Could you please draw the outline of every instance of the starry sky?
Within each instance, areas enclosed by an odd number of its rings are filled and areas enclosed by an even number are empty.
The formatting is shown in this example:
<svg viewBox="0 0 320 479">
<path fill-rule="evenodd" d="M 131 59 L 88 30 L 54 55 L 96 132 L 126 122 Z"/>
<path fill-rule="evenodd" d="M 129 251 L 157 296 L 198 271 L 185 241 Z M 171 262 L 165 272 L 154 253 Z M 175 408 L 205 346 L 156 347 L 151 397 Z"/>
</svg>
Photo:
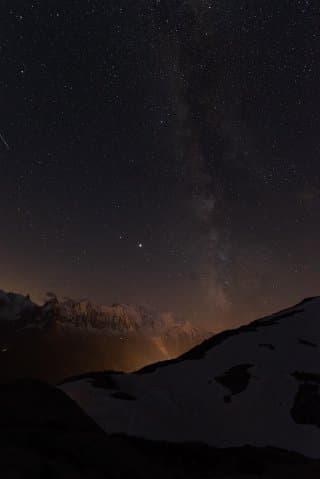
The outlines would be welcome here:
<svg viewBox="0 0 320 479">
<path fill-rule="evenodd" d="M 0 288 L 30 293 L 37 300 L 47 291 L 78 298 L 86 297 L 101 303 L 136 302 L 175 312 L 217 331 L 291 304 L 307 296 L 319 294 L 320 270 L 319 242 L 320 238 L 320 5 L 314 0 L 83 0 L 64 1 L 2 0 L 0 8 L 0 200 L 1 222 L 0 249 Z"/>
</svg>

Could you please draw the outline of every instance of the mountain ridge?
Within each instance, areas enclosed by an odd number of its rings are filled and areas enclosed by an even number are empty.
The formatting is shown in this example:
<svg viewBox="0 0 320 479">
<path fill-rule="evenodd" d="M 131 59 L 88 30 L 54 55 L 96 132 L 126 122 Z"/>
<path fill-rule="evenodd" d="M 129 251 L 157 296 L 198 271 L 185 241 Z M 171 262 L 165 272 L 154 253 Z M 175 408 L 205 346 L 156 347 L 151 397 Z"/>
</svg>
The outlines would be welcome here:
<svg viewBox="0 0 320 479">
<path fill-rule="evenodd" d="M 29 296 L 0 291 L 0 381 L 13 378 L 28 377 L 53 382 L 58 382 L 71 375 L 80 374 L 94 370 L 115 369 L 127 371 L 136 369 L 150 363 L 174 357 L 208 337 L 208 333 L 195 327 L 187 321 L 178 320 L 170 313 L 161 313 L 138 305 L 116 304 L 109 306 L 101 306 L 87 300 L 78 301 L 68 298 L 60 300 L 53 294 L 42 306 L 32 302 Z"/>
<path fill-rule="evenodd" d="M 29 322 L 36 326 L 45 320 L 58 320 L 65 325 L 73 325 L 80 328 L 90 327 L 93 329 L 105 330 L 108 334 L 125 333 L 142 333 L 148 335 L 152 334 L 165 333 L 170 329 L 179 328 L 182 333 L 193 335 L 202 334 L 202 330 L 193 326 L 188 320 L 177 320 L 171 312 L 160 313 L 153 309 L 148 307 L 139 305 L 122 303 L 115 303 L 110 306 L 100 305 L 86 299 L 76 300 L 67 297 L 60 301 L 57 297 L 51 298 L 42 305 L 38 305 L 31 300 L 29 295 L 25 296 L 15 293 L 0 291 L 0 320 L 21 320 L 27 311 Z"/>
</svg>

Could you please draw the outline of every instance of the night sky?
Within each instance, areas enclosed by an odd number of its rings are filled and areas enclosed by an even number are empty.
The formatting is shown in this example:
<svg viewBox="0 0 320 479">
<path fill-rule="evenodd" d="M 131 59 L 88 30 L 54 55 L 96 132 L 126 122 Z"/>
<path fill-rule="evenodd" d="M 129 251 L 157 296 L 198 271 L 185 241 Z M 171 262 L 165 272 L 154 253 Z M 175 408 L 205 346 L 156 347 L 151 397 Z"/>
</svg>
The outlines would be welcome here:
<svg viewBox="0 0 320 479">
<path fill-rule="evenodd" d="M 29 292 L 37 300 L 47 291 L 78 298 L 86 297 L 100 303 L 136 302 L 175 312 L 219 330 L 291 304 L 307 296 L 319 294 L 320 274 L 320 4 L 311 0 L 78 0 L 62 1 L 2 0 L 0 8 L 0 200 L 1 222 L 0 249 L 0 289 Z"/>
</svg>

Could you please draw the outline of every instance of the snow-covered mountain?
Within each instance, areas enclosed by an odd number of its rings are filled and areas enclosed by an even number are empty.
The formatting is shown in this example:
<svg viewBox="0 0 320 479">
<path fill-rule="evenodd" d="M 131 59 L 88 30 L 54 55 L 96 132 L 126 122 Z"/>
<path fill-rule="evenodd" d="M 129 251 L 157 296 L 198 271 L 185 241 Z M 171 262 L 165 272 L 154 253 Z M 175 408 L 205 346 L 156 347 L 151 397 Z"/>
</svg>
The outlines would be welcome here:
<svg viewBox="0 0 320 479">
<path fill-rule="evenodd" d="M 151 362 L 175 357 L 203 340 L 208 334 L 194 327 L 187 321 L 178 320 L 170 313 L 160 313 L 145 307 L 133 305 L 117 304 L 110 306 L 100 306 L 86 300 L 77 301 L 67 298 L 60 300 L 53 294 L 43 306 L 33 303 L 29 297 L 0 291 L 0 379 L 16 377 L 33 377 L 53 382 L 60 381 L 69 375 L 79 374 L 94 370 L 116 369 L 123 370 L 133 370 Z"/>
<path fill-rule="evenodd" d="M 184 336 L 192 338 L 198 338 L 202 333 L 200 330 L 192 326 L 190 322 L 181 320 L 179 321 L 170 313 L 161 313 L 146 307 L 138 305 L 122 304 L 115 304 L 111 306 L 104 306 L 98 305 L 86 300 L 76 301 L 67 297 L 61 301 L 55 298 L 45 304 L 42 313 L 45 320 L 47 315 L 51 319 L 53 318 L 58 321 L 65 327 L 74 327 L 88 331 L 95 332 L 102 332 L 111 335 L 142 335 L 150 337 L 167 336 L 173 335 L 175 337 Z"/>
<path fill-rule="evenodd" d="M 128 436 L 163 441 L 184 443 L 197 442 L 220 448 L 251 446 L 260 448 L 273 447 L 296 452 L 312 458 L 320 458 L 320 298 L 306 299 L 298 305 L 234 330 L 224 332 L 212 337 L 177 359 L 148 366 L 132 374 L 98 373 L 75 379 L 61 385 L 62 390 L 74 400 L 109 434 L 124 434 Z"/>
<path fill-rule="evenodd" d="M 66 328 L 73 327 L 89 332 L 101 332 L 111 335 L 121 335 L 142 334 L 146 336 L 172 335 L 177 336 L 183 335 L 196 338 L 203 333 L 189 322 L 184 320 L 178 320 L 170 313 L 160 313 L 152 309 L 140 305 L 120 304 L 114 304 L 110 306 L 98 305 L 86 300 L 77 301 L 70 298 L 59 299 L 53 295 L 42 307 L 31 301 L 30 297 L 14 293 L 7 293 L 0 290 L 0 320 L 13 321 L 21 324 L 27 322 L 29 327 L 43 327 L 51 322 L 56 321 Z"/>
</svg>

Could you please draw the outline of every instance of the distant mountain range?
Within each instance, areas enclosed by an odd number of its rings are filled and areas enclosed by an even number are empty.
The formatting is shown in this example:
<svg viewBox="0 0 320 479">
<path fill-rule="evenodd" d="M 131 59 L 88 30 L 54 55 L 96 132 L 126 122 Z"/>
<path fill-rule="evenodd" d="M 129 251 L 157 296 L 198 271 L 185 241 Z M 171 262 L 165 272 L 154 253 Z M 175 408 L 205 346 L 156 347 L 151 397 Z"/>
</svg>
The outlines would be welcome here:
<svg viewBox="0 0 320 479">
<path fill-rule="evenodd" d="M 293 307 L 234 330 L 227 331 L 212 337 L 176 359 L 151 365 L 131 374 L 99 373 L 80 377 L 66 382 L 60 388 L 109 434 L 124 435 L 128 437 L 179 444 L 196 443 L 218 448 L 240 448 L 249 446 L 255 448 L 274 448 L 294 452 L 315 459 L 320 458 L 320 298 L 310 298 Z M 281 476 L 281 468 L 277 477 L 295 477 L 290 474 Z"/>
<path fill-rule="evenodd" d="M 40 379 L 52 382 L 61 381 L 67 376 L 98 370 L 111 369 L 125 371 L 134 370 L 152 362 L 171 358 L 176 356 L 208 337 L 208 333 L 193 326 L 190 322 L 177 320 L 171 313 L 160 313 L 139 305 L 116 304 L 109 306 L 100 306 L 86 300 L 77 301 L 67 298 L 60 300 L 52 293 L 44 305 L 35 304 L 28 296 L 0 291 L 0 381 L 24 377 Z"/>
</svg>

